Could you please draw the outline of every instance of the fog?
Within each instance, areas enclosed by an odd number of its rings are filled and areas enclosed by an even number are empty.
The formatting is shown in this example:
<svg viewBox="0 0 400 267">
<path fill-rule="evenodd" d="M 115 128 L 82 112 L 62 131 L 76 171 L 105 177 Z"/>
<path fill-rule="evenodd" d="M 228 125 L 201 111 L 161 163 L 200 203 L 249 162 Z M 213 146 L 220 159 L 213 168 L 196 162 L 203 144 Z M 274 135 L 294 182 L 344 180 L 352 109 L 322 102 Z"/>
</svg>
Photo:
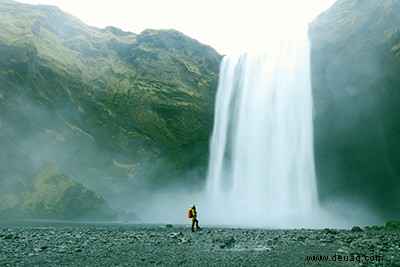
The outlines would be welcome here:
<svg viewBox="0 0 400 267">
<path fill-rule="evenodd" d="M 14 182 L 32 179 L 48 165 L 57 165 L 70 177 L 76 179 L 89 189 L 104 197 L 112 208 L 134 213 L 138 215 L 140 223 L 175 224 L 190 224 L 190 220 L 186 216 L 187 209 L 193 204 L 197 205 L 200 225 L 207 225 L 241 227 L 282 228 L 298 228 L 306 226 L 313 228 L 333 227 L 338 228 L 348 228 L 354 225 L 370 225 L 383 223 L 383 219 L 374 215 L 362 201 L 350 201 L 327 199 L 319 208 L 312 211 L 312 218 L 306 218 L 305 223 L 296 218 L 287 217 L 285 221 L 259 217 L 245 216 L 240 211 L 249 207 L 241 206 L 239 201 L 235 206 L 225 205 L 223 201 L 217 203 L 210 198 L 205 189 L 204 170 L 193 169 L 188 171 L 184 177 L 173 177 L 167 165 L 161 160 L 157 162 L 140 160 L 143 165 L 140 170 L 133 168 L 139 175 L 133 174 L 131 178 L 124 176 L 109 162 L 109 158 L 105 155 L 99 156 L 98 144 L 91 138 L 89 133 L 85 134 L 70 125 L 66 124 L 66 120 L 77 127 L 85 120 L 81 115 L 66 107 L 59 113 L 54 113 L 32 101 L 22 97 L 18 97 L 14 99 L 4 99 L 18 104 L 18 109 L 11 113 L 2 110 L 1 117 L 4 125 L 1 129 L 3 149 L 1 154 L 6 156 L 6 161 L 2 160 L 2 165 L 8 165 L 7 172 L 3 172 L 0 182 L 3 193 L 7 193 L 7 189 L 26 190 L 15 186 Z M 164 179 L 172 181 L 181 181 L 167 183 L 161 189 L 154 177 L 158 175 L 165 176 Z"/>
<path fill-rule="evenodd" d="M 312 215 L 307 217 L 302 218 L 298 216 L 294 217 L 285 217 L 286 221 L 281 218 L 276 219 L 272 217 L 277 213 L 265 214 L 261 214 L 258 216 L 244 216 L 243 209 L 248 209 L 249 207 L 236 201 L 236 206 L 228 205 L 219 205 L 207 198 L 207 192 L 200 190 L 196 192 L 191 192 L 187 189 L 177 187 L 167 191 L 154 191 L 144 192 L 135 196 L 128 196 L 115 198 L 114 200 L 110 199 L 112 206 L 122 208 L 127 211 L 131 211 L 137 213 L 140 219 L 138 222 L 143 223 L 191 225 L 191 221 L 186 216 L 187 211 L 192 204 L 196 205 L 200 226 L 213 226 L 232 227 L 282 229 L 307 228 L 333 228 L 348 229 L 356 225 L 360 227 L 385 224 L 385 220 L 376 215 L 365 205 L 361 201 L 357 202 L 347 202 L 343 200 L 331 200 L 323 204 L 318 208 L 312 211 Z M 268 219 L 261 216 L 269 216 Z M 254 215 L 253 211 L 248 213 Z"/>
<path fill-rule="evenodd" d="M 360 35 L 354 35 L 340 47 L 336 47 L 324 56 L 319 55 L 319 62 L 314 62 L 319 70 L 314 70 L 313 83 L 315 125 L 316 164 L 319 205 L 305 215 L 295 216 L 288 215 L 285 210 L 278 210 L 273 213 L 261 213 L 244 199 L 236 199 L 234 204 L 221 193 L 219 202 L 211 199 L 206 189 L 206 166 L 195 167 L 180 173 L 158 149 L 150 150 L 143 146 L 134 151 L 128 152 L 110 141 L 110 137 L 103 126 L 94 127 L 87 114 L 68 100 L 66 96 L 58 96 L 61 100 L 51 104 L 40 89 L 33 93 L 31 88 L 0 88 L 0 164 L 2 172 L 0 176 L 0 207 L 4 207 L 10 199 L 7 194 L 15 191 L 19 197 L 31 189 L 25 181 L 31 181 L 49 165 L 56 165 L 69 177 L 76 180 L 105 199 L 112 208 L 135 213 L 143 223 L 172 224 L 189 224 L 190 220 L 186 216 L 187 209 L 193 204 L 197 206 L 200 225 L 215 225 L 239 227 L 284 228 L 323 228 L 327 227 L 342 228 L 381 224 L 393 217 L 399 209 L 398 194 L 398 158 L 392 162 L 396 152 L 391 148 L 398 143 L 388 141 L 387 125 L 397 121 L 391 114 L 396 100 L 385 86 L 395 84 L 396 73 L 388 78 L 380 70 L 393 68 L 387 52 L 382 60 L 382 52 L 378 46 L 362 46 L 372 32 L 360 31 Z M 258 50 L 266 42 L 257 42 L 249 36 L 241 36 L 243 40 L 240 49 Z M 281 25 L 285 29 L 288 19 L 280 18 Z M 272 19 L 280 14 L 270 13 Z M 286 214 L 278 219 L 275 214 Z M 273 29 L 282 29 L 271 23 Z M 261 29 L 256 27 L 258 37 Z"/>
<path fill-rule="evenodd" d="M 398 113 L 398 75 L 391 72 L 399 66 L 398 61 L 390 50 L 396 39 L 391 37 L 392 33 L 398 31 L 398 15 L 394 3 L 378 5 L 372 1 L 342 1 L 339 10 L 339 5 L 321 20 L 352 10 L 357 13 L 355 20 L 345 19 L 331 25 L 311 24 L 310 33 L 312 43 L 313 89 L 315 112 L 314 124 L 316 169 L 319 182 L 319 194 L 322 202 L 330 202 L 334 199 L 339 199 L 352 205 L 361 203 L 368 211 L 385 220 L 396 218 L 400 208 L 398 195 L 399 181 L 398 153 L 395 147 L 398 129 L 394 114 Z M 337 41 L 328 40 L 336 35 Z"/>
<path fill-rule="evenodd" d="M 15 188 L 14 182 L 24 179 L 32 179 L 48 165 L 53 164 L 60 166 L 67 175 L 78 180 L 89 189 L 104 197 L 112 208 L 137 213 L 141 223 L 176 224 L 190 224 L 190 220 L 186 216 L 186 210 L 194 203 L 198 209 L 200 225 L 214 225 L 240 227 L 284 228 L 299 228 L 303 227 L 320 228 L 330 227 L 339 228 L 348 228 L 355 225 L 359 226 L 381 224 L 388 218 L 380 217 L 362 197 L 357 197 L 361 189 L 345 189 L 353 194 L 351 198 L 345 197 L 343 193 L 335 194 L 331 198 L 323 195 L 329 195 L 329 190 L 343 190 L 341 186 L 334 187 L 329 181 L 319 184 L 323 191 L 322 200 L 320 207 L 312 211 L 312 217 L 305 218 L 304 223 L 297 216 L 296 220 L 290 217 L 274 221 L 274 218 L 264 218 L 260 216 L 246 216 L 241 211 L 249 206 L 234 205 L 224 205 L 224 201 L 214 202 L 206 192 L 204 174 L 202 170 L 192 170 L 184 177 L 173 177 L 168 168 L 162 161 L 156 162 L 140 160 L 143 165 L 139 170 L 132 168 L 136 173 L 131 178 L 121 175 L 118 168 L 113 168 L 106 156 L 98 158 L 99 151 L 96 142 L 87 135 L 65 124 L 67 119 L 48 112 L 46 108 L 41 107 L 24 98 L 17 98 L 19 111 L 8 115 L 2 112 L 2 121 L 14 122 L 10 128 L 2 127 L 2 135 L 13 142 L 3 141 L 2 154 L 6 156 L 7 160 L 2 160 L 2 165 L 8 165 L 7 171 L 2 173 L 0 182 L 3 193 L 8 189 Z M 168 184 L 165 188 L 158 187 L 154 178 L 157 174 L 162 176 L 166 179 L 185 181 Z M 80 125 L 78 114 L 74 114 L 74 125 Z M 70 110 L 66 109 L 63 114 L 74 113 Z M 29 118 L 29 122 L 24 120 L 20 118 Z"/>
<path fill-rule="evenodd" d="M 1 152 L 0 199 L 0 208 L 5 208 L 15 202 L 10 202 L 10 196 L 19 200 L 21 205 L 25 202 L 23 195 L 34 192 L 30 183 L 49 166 L 56 166 L 66 176 L 79 182 L 88 189 L 103 197 L 113 209 L 137 214 L 141 222 L 156 223 L 186 223 L 186 209 L 194 202 L 198 202 L 205 170 L 197 169 L 188 170 L 182 177 L 177 177 L 176 172 L 168 161 L 161 157 L 156 158 L 150 153 L 136 153 L 139 157 L 130 157 L 130 155 L 118 150 L 110 151 L 104 147 L 110 146 L 98 137 L 105 128 L 93 128 L 84 113 L 76 110 L 74 106 L 67 103 L 56 108 L 46 105 L 35 97 L 30 98 L 23 93 L 18 95 L 6 94 L 2 100 L 12 105 L 2 105 L 0 116 L 2 124 L 0 131 Z M 9 219 L 26 219 L 25 215 L 15 212 L 17 218 Z"/>
</svg>

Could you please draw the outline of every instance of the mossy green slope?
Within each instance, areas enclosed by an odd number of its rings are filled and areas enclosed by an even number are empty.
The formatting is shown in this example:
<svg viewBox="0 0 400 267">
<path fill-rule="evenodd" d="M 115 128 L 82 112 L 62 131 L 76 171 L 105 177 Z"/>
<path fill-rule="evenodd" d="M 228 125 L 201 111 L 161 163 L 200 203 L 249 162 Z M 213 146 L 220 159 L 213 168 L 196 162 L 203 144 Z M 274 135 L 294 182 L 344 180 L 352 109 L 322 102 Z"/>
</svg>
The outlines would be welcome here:
<svg viewBox="0 0 400 267">
<path fill-rule="evenodd" d="M 77 181 L 67 176 L 56 166 L 48 166 L 32 180 L 27 179 L 16 181 L 12 187 L 7 187 L 7 191 L 3 193 L 0 199 L 0 210 L 2 211 L 0 219 L 39 219 L 43 220 L 47 219 L 70 220 L 100 220 L 107 221 L 117 219 L 117 214 L 106 202 L 102 197 L 89 190 Z"/>
<path fill-rule="evenodd" d="M 219 64 L 221 57 L 214 49 L 173 30 L 147 30 L 139 34 L 125 32 L 113 27 L 102 29 L 87 26 L 76 18 L 63 12 L 56 7 L 28 5 L 6 0 L 1 0 L 0 5 L 0 144 L 0 169 L 2 182 L 31 178 L 52 163 L 71 173 L 88 187 L 101 193 L 105 198 L 124 193 L 128 194 L 141 187 L 160 187 L 174 183 L 189 183 L 203 179 L 207 163 L 208 145 L 212 125 L 214 97 L 217 85 Z M 189 182 L 187 173 L 198 173 Z"/>
</svg>

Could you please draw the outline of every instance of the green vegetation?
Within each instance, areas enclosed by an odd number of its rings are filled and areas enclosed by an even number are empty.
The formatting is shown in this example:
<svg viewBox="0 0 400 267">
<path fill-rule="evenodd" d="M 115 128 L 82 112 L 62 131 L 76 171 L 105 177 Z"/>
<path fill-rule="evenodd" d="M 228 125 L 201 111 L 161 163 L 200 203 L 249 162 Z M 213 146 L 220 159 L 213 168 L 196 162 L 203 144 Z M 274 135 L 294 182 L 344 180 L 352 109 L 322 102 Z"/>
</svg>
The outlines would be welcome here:
<svg viewBox="0 0 400 267">
<path fill-rule="evenodd" d="M 31 181 L 50 165 L 58 166 L 91 189 L 108 199 L 122 195 L 129 195 L 144 187 L 158 188 L 176 183 L 183 184 L 191 182 L 187 180 L 188 173 L 198 173 L 194 180 L 199 183 L 203 179 L 207 163 L 208 145 L 212 125 L 214 97 L 217 84 L 219 64 L 221 56 L 214 50 L 174 30 L 147 30 L 139 34 L 125 32 L 113 27 L 102 29 L 90 27 L 55 7 L 27 5 L 8 0 L 0 2 L 0 86 L 0 161 L 1 182 L 11 187 L 21 180 Z M 29 196 L 7 194 L 0 189 L 3 208 L 15 207 L 24 202 L 23 210 L 35 214 L 53 209 L 50 198 L 46 200 L 41 199 L 48 185 L 40 181 Z M 56 197 L 68 186 L 63 183 L 51 193 Z M 34 208 L 40 202 L 40 208 Z"/>
<path fill-rule="evenodd" d="M 55 7 L 26 5 L 7 0 L 1 0 L 0 6 L 0 213 L 2 217 L 18 216 L 67 219 L 112 218 L 117 216 L 98 194 L 110 203 L 117 198 L 142 198 L 145 190 L 181 186 L 201 187 L 204 181 L 214 109 L 214 100 L 221 57 L 215 50 L 173 30 L 147 30 L 139 34 L 125 32 L 113 27 L 102 29 L 90 27 Z M 352 199 L 380 212 L 388 220 L 398 216 L 400 209 L 398 189 L 400 185 L 400 111 L 399 107 L 400 69 L 400 0 L 338 0 L 331 9 L 320 15 L 310 26 L 313 94 L 315 107 L 315 153 L 319 192 L 323 201 L 338 198 Z M 70 213 L 78 207 L 83 209 L 78 213 Z M 136 217 L 127 213 L 125 217 Z"/>
<path fill-rule="evenodd" d="M 400 221 L 394 220 L 390 221 L 388 221 L 385 226 L 388 229 L 396 230 L 400 230 Z"/>
<path fill-rule="evenodd" d="M 78 220 L 111 220 L 116 219 L 117 214 L 113 209 L 109 207 L 105 200 L 91 191 L 82 186 L 79 182 L 66 176 L 60 169 L 55 166 L 49 166 L 31 181 L 27 180 L 20 180 L 15 182 L 12 188 L 8 187 L 8 191 L 0 201 L 0 209 L 2 210 L 1 219 L 20 218 L 51 219 Z"/>
</svg>

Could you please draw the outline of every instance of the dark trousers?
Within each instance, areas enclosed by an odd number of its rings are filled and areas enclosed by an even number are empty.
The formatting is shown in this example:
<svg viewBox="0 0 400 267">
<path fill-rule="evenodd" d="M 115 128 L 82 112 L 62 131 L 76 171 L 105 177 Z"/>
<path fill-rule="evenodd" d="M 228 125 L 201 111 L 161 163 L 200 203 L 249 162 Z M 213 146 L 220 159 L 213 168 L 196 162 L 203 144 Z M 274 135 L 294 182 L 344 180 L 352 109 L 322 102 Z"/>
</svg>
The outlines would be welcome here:
<svg viewBox="0 0 400 267">
<path fill-rule="evenodd" d="M 191 230 L 194 231 L 194 227 L 196 224 L 196 229 L 199 229 L 198 220 L 196 219 L 192 219 L 192 223 Z"/>
</svg>

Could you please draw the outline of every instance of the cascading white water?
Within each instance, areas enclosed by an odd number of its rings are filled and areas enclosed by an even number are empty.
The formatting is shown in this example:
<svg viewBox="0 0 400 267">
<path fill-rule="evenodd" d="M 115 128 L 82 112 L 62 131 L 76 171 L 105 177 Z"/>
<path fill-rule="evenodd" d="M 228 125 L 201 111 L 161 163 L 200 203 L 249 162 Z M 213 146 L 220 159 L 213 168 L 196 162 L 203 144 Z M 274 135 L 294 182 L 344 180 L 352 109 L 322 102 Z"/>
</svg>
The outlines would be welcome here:
<svg viewBox="0 0 400 267">
<path fill-rule="evenodd" d="M 318 211 L 318 202 L 314 163 L 313 144 L 312 97 L 310 75 L 309 45 L 307 32 L 305 29 L 302 34 L 297 33 L 269 44 L 262 53 L 247 53 L 237 56 L 225 56 L 221 64 L 219 84 L 216 101 L 214 127 L 211 144 L 207 184 L 207 198 L 210 205 L 209 209 L 226 210 L 226 215 L 214 216 L 214 223 L 240 225 L 249 225 L 269 227 L 304 227 L 312 225 L 312 215 Z"/>
</svg>

